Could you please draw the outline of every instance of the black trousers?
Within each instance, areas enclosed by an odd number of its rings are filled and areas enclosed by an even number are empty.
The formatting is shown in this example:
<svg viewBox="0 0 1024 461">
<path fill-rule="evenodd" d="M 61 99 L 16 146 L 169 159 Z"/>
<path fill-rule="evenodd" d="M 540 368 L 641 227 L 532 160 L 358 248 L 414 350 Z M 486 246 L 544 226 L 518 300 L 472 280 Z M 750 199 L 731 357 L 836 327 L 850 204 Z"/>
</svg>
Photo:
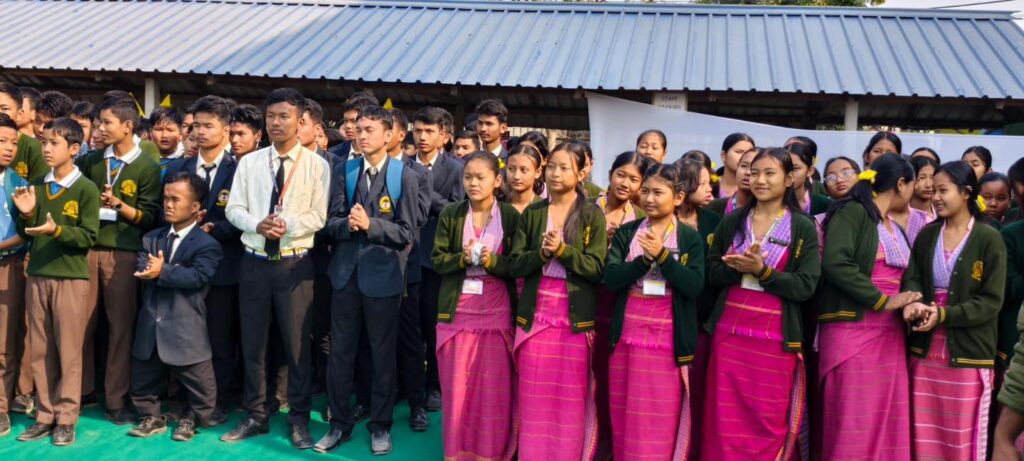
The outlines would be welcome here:
<svg viewBox="0 0 1024 461">
<path fill-rule="evenodd" d="M 350 398 L 353 391 L 357 354 L 361 336 L 365 335 L 370 347 L 373 371 L 371 394 L 369 431 L 386 430 L 392 426 L 394 402 L 393 391 L 396 384 L 396 349 L 399 311 L 401 300 L 401 295 L 381 298 L 367 297 L 359 291 L 354 273 L 352 279 L 340 290 L 335 291 L 332 304 L 331 327 L 332 346 L 328 374 L 328 393 L 332 415 L 331 426 L 346 432 L 352 431 L 354 424 Z"/>
<path fill-rule="evenodd" d="M 407 294 L 402 303 L 399 315 L 398 364 L 401 380 L 402 389 L 411 409 L 425 406 L 426 392 L 425 346 L 424 335 L 422 331 L 420 301 L 419 297 L 420 283 L 407 285 Z"/>
<path fill-rule="evenodd" d="M 226 405 L 235 386 L 236 373 L 238 360 L 239 319 L 238 314 L 238 285 L 226 285 L 224 286 L 210 286 L 206 297 L 207 315 L 207 327 L 213 356 L 212 360 L 217 389 L 217 404 L 222 407 Z"/>
<path fill-rule="evenodd" d="M 241 266 L 239 290 L 241 345 L 244 373 L 244 406 L 250 417 L 261 422 L 267 420 L 267 359 L 272 321 L 276 321 L 288 367 L 287 393 L 290 410 L 288 418 L 291 424 L 308 424 L 311 405 L 312 363 L 309 337 L 312 329 L 312 309 L 314 268 L 311 258 L 302 257 L 270 261 L 246 255 Z"/>
<path fill-rule="evenodd" d="M 420 312 L 419 319 L 425 347 L 424 354 L 426 362 L 426 389 L 431 390 L 440 389 L 436 352 L 436 322 L 438 311 L 439 290 L 441 283 L 441 276 L 431 269 L 422 267 L 422 281 L 420 285 Z"/>
<path fill-rule="evenodd" d="M 314 286 L 314 299 L 313 303 L 314 321 L 312 335 L 312 347 L 314 360 L 315 382 L 324 388 L 326 382 L 326 370 L 330 352 L 330 331 L 331 299 L 333 295 L 333 290 L 328 275 L 319 273 L 315 275 Z"/>
<path fill-rule="evenodd" d="M 147 360 L 139 360 L 133 356 L 130 383 L 130 394 L 132 403 L 141 416 L 161 416 L 160 396 L 167 390 L 169 374 L 173 374 L 179 383 L 186 391 L 190 409 L 189 416 L 201 423 L 208 422 L 215 405 L 217 393 L 214 368 L 211 359 L 187 366 L 176 366 L 163 363 L 155 349 Z"/>
</svg>

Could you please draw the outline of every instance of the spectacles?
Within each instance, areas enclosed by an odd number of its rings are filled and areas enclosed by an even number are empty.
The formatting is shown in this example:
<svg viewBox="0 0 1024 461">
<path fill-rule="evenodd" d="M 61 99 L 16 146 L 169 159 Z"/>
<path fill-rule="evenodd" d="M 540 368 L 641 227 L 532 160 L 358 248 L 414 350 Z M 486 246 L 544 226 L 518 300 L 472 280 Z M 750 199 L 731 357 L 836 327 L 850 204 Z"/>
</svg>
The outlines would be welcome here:
<svg viewBox="0 0 1024 461">
<path fill-rule="evenodd" d="M 835 173 L 827 175 L 824 180 L 826 184 L 833 184 L 837 182 L 840 178 L 845 179 L 851 179 L 857 176 L 857 172 L 850 168 L 839 171 L 838 174 Z"/>
</svg>

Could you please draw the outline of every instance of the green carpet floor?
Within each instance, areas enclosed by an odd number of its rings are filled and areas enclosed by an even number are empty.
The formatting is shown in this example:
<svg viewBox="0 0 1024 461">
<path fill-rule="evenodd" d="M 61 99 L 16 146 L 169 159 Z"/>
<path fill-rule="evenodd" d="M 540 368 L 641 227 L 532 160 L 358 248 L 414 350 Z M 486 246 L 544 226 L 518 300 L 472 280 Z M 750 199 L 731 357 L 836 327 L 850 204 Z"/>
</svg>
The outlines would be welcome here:
<svg viewBox="0 0 1024 461">
<path fill-rule="evenodd" d="M 355 428 L 352 439 L 326 455 L 311 450 L 299 451 L 292 448 L 287 436 L 287 421 L 284 414 L 274 416 L 271 420 L 271 433 L 234 444 L 222 443 L 219 436 L 230 430 L 245 414 L 241 412 L 232 413 L 229 422 L 218 427 L 202 429 L 191 442 L 175 442 L 170 439 L 171 428 L 165 433 L 146 439 L 135 438 L 125 435 L 131 426 L 117 426 L 104 419 L 102 409 L 98 407 L 85 409 L 77 427 L 75 444 L 67 447 L 55 447 L 46 439 L 34 442 L 17 442 L 16 437 L 34 421 L 21 414 L 12 414 L 12 432 L 0 439 L 0 460 L 21 460 L 44 461 L 63 460 L 86 461 L 117 460 L 146 461 L 181 460 L 195 461 L 210 460 L 230 460 L 253 461 L 266 459 L 347 460 L 377 460 L 384 461 L 439 460 L 443 458 L 440 413 L 430 413 L 430 430 L 423 433 L 414 433 L 408 429 L 408 408 L 403 401 L 395 407 L 395 422 L 392 431 L 393 451 L 389 456 L 375 457 L 370 452 L 370 436 L 364 422 Z M 322 420 L 321 411 L 327 403 L 323 395 L 314 399 L 314 411 L 310 429 L 314 441 L 327 432 L 329 425 Z"/>
</svg>

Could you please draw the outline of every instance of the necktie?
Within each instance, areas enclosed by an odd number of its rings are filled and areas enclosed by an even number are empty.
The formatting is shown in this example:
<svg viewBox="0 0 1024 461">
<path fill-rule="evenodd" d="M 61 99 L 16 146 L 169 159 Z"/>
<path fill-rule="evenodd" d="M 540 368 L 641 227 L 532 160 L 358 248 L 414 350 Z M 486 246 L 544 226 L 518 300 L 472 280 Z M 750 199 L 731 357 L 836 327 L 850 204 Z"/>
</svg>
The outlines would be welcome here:
<svg viewBox="0 0 1024 461">
<path fill-rule="evenodd" d="M 281 191 L 284 186 L 284 163 L 289 157 L 278 157 L 279 163 L 275 177 L 275 184 L 272 191 L 270 203 L 270 213 L 277 211 L 277 206 L 281 196 Z M 267 239 L 264 246 L 264 250 L 268 256 L 277 256 L 280 252 L 280 240 Z"/>
<path fill-rule="evenodd" d="M 217 166 L 214 164 L 207 165 L 202 165 L 201 168 L 204 173 L 204 179 L 208 187 L 210 187 L 212 178 L 211 177 L 211 171 Z"/>
<path fill-rule="evenodd" d="M 176 239 L 179 237 L 177 233 L 171 232 L 168 236 L 166 246 L 164 252 L 165 262 L 169 262 L 171 260 L 173 251 L 173 245 Z"/>
</svg>

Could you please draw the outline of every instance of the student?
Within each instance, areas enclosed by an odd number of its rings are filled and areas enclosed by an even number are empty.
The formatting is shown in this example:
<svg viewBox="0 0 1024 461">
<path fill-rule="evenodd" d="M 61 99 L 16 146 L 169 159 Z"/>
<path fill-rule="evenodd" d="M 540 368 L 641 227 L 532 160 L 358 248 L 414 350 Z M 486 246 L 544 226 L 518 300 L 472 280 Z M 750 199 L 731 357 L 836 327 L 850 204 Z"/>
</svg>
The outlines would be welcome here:
<svg viewBox="0 0 1024 461">
<path fill-rule="evenodd" d="M 222 257 L 222 250 L 216 240 L 198 228 L 208 189 L 206 181 L 190 170 L 170 176 L 163 189 L 164 220 L 168 225 L 152 230 L 144 236 L 134 276 L 142 281 L 143 290 L 132 353 L 133 359 L 131 386 L 132 403 L 143 419 L 127 434 L 136 437 L 147 437 L 166 431 L 167 419 L 161 415 L 160 397 L 167 390 L 168 376 L 171 372 L 188 392 L 189 410 L 179 421 L 171 438 L 176 441 L 189 441 L 195 436 L 197 423 L 209 423 L 216 403 L 217 395 L 210 341 L 206 325 L 206 291 Z"/>
<path fill-rule="evenodd" d="M 716 307 L 707 325 L 708 331 L 713 332 L 704 411 L 701 458 L 707 460 L 756 459 L 790 459 L 797 451 L 797 434 L 802 423 L 804 369 L 801 352 L 804 335 L 801 326 L 801 304 L 813 296 L 820 273 L 817 238 L 814 225 L 800 208 L 793 191 L 795 181 L 791 156 L 783 148 L 768 148 L 755 155 L 751 168 L 751 199 L 742 209 L 725 217 L 710 239 L 706 276 L 712 285 L 721 289 Z M 743 397 L 757 394 L 756 400 Z"/>
<path fill-rule="evenodd" d="M 916 189 L 916 175 L 909 190 L 902 187 L 894 198 L 887 214 L 888 218 L 897 223 L 905 232 L 912 246 L 916 239 L 919 233 L 929 221 L 926 212 L 911 207 L 910 203 L 914 196 Z M 894 155 L 906 159 L 906 156 L 891 153 L 881 155 Z"/>
<path fill-rule="evenodd" d="M 735 192 L 728 196 L 719 198 L 714 200 L 708 204 L 707 208 L 724 217 L 730 213 L 745 206 L 749 202 L 752 195 L 750 188 L 750 169 L 753 158 L 758 154 L 760 149 L 749 149 L 738 156 L 737 164 L 735 172 L 736 187 Z M 719 193 L 720 197 L 724 181 L 724 175 L 719 182 Z M 728 167 L 725 167 L 728 175 Z"/>
<path fill-rule="evenodd" d="M 596 198 L 606 191 L 604 189 L 590 181 L 593 165 L 593 152 L 589 145 L 584 143 L 583 145 L 586 161 L 583 171 L 585 180 L 584 181 L 583 186 L 588 198 L 592 200 L 596 200 Z"/>
<path fill-rule="evenodd" d="M 475 108 L 475 113 L 477 120 L 474 128 L 480 138 L 484 150 L 492 153 L 501 160 L 505 162 L 508 152 L 502 143 L 502 139 L 507 133 L 509 112 L 503 102 L 497 99 L 484 99 Z"/>
<path fill-rule="evenodd" d="M 386 147 L 393 133 L 393 122 L 389 113 L 378 107 L 369 107 L 359 115 L 357 140 L 362 156 L 344 163 L 344 170 L 337 173 L 326 232 L 337 242 L 329 270 L 334 291 L 331 318 L 331 355 L 328 370 L 328 395 L 331 408 L 330 431 L 317 442 L 316 451 L 327 452 L 350 439 L 355 424 L 350 399 L 353 390 L 357 350 L 363 331 L 368 337 L 373 359 L 373 380 L 369 429 L 371 433 L 371 451 L 378 456 L 392 451 L 390 434 L 393 418 L 397 332 L 408 247 L 415 239 L 414 223 L 418 215 L 418 179 L 415 173 L 387 156 Z"/>
<path fill-rule="evenodd" d="M 858 182 L 857 176 L 860 172 L 860 167 L 850 158 L 843 156 L 830 158 L 826 163 L 825 174 L 823 181 L 829 198 L 834 202 L 844 199 L 849 195 L 850 191 Z"/>
<path fill-rule="evenodd" d="M 521 214 L 531 204 L 543 198 L 539 195 L 544 190 L 543 177 L 543 166 L 544 162 L 541 152 L 534 146 L 527 144 L 521 144 L 512 148 L 508 153 L 505 171 L 505 177 L 508 183 L 506 187 L 507 192 L 505 196 L 508 202 Z"/>
<path fill-rule="evenodd" d="M 1011 199 L 1011 189 L 1010 182 L 1007 176 L 1001 173 L 995 172 L 987 172 L 979 180 L 980 194 L 985 203 L 985 207 L 984 212 L 988 219 L 988 222 L 994 224 L 998 229 L 1004 222 L 1005 216 L 1010 207 Z"/>
<path fill-rule="evenodd" d="M 1022 210 L 1024 210 L 1024 157 L 1014 162 L 1007 171 L 1007 176 L 1010 181 L 1014 202 L 1004 218 L 1004 222 L 1009 223 L 1020 220 Z"/>
<path fill-rule="evenodd" d="M 232 155 L 238 160 L 260 148 L 263 144 L 264 130 L 263 114 L 257 107 L 247 104 L 241 104 L 232 109 L 229 127 L 229 137 Z"/>
<path fill-rule="evenodd" d="M 271 146 L 245 156 L 237 165 L 225 212 L 228 221 L 243 233 L 241 238 L 245 253 L 240 267 L 239 280 L 240 329 L 244 376 L 244 406 L 248 414 L 235 428 L 221 437 L 224 442 L 237 442 L 269 431 L 266 403 L 267 349 L 272 321 L 276 319 L 288 366 L 288 418 L 290 439 L 293 447 L 300 450 L 312 448 L 313 442 L 308 430 L 311 401 L 312 368 L 309 338 L 311 334 L 314 266 L 307 254 L 314 242 L 314 234 L 323 227 L 326 216 L 330 175 L 328 164 L 324 159 L 300 145 L 297 134 L 304 119 L 305 98 L 294 88 L 280 88 L 269 92 L 264 104 Z"/>
<path fill-rule="evenodd" d="M 828 197 L 812 192 L 813 188 L 811 178 L 814 173 L 815 149 L 811 145 L 799 142 L 793 142 L 786 149 L 790 154 L 794 168 L 794 192 L 803 211 L 810 216 L 825 212 L 830 202 Z"/>
<path fill-rule="evenodd" d="M 542 165 L 545 164 L 549 155 L 549 144 L 547 136 L 540 131 L 535 130 L 531 130 L 516 138 L 514 142 L 511 139 L 509 143 L 510 145 L 509 150 L 518 145 L 530 145 L 534 147 L 540 152 L 542 160 Z"/>
<path fill-rule="evenodd" d="M 519 371 L 517 398 L 521 420 L 518 438 L 520 460 L 549 459 L 553 452 L 566 459 L 591 459 L 596 443 L 591 347 L 595 322 L 596 284 L 600 282 L 607 246 L 604 216 L 600 209 L 588 200 L 582 187 L 586 148 L 581 142 L 569 141 L 554 147 L 545 171 L 545 182 L 549 188 L 549 198 L 527 208 L 517 229 L 511 248 L 513 276 L 526 278 L 516 317 L 517 329 L 514 353 Z"/>
<path fill-rule="evenodd" d="M 899 312 L 904 306 L 921 299 L 921 292 L 900 291 L 899 281 L 909 261 L 911 247 L 902 229 L 887 216 L 890 205 L 903 189 L 912 188 L 914 172 L 909 162 L 899 156 L 883 155 L 873 162 L 872 169 L 860 174 L 848 196 L 830 206 L 824 221 L 825 237 L 822 265 L 824 284 L 818 310 L 819 376 L 810 377 L 822 388 L 823 424 L 822 459 L 910 460 L 910 434 L 909 390 L 905 349 L 905 327 Z"/>
<path fill-rule="evenodd" d="M 369 94 L 364 92 L 356 92 L 343 103 L 342 108 L 341 133 L 347 142 L 338 145 L 332 153 L 346 159 L 351 159 L 357 156 L 359 152 L 356 140 L 357 130 L 357 120 L 361 111 L 369 107 L 380 107 L 380 103 L 376 98 Z"/>
<path fill-rule="evenodd" d="M 475 131 L 467 130 L 463 130 L 456 133 L 454 140 L 453 154 L 460 159 L 464 159 L 474 152 L 481 150 L 481 143 L 479 138 Z"/>
<path fill-rule="evenodd" d="M 88 254 L 90 274 L 90 300 L 97 309 L 92 313 L 86 339 L 85 354 L 92 354 L 93 338 L 98 315 L 104 315 L 109 325 L 105 381 L 107 418 L 118 424 L 132 424 L 135 418 L 126 403 L 129 384 L 131 344 L 137 309 L 137 282 L 133 275 L 136 255 L 141 248 L 141 237 L 156 221 L 160 199 L 160 173 L 158 164 L 143 153 L 132 133 L 139 119 L 138 111 L 129 98 L 108 98 L 98 106 L 101 122 L 98 128 L 108 146 L 104 151 L 95 150 L 75 158 L 76 163 L 85 179 L 90 180 L 100 191 L 100 229 L 96 245 Z M 84 378 L 91 383 L 93 370 L 86 370 Z M 85 365 L 92 365 L 87 357 Z"/>
<path fill-rule="evenodd" d="M 1020 377 L 1011 377 L 1012 373 L 1007 373 L 1011 362 L 1019 362 L 1013 366 L 1018 368 L 1020 359 L 1014 360 L 1015 348 L 1020 336 L 1017 323 L 1020 308 L 1024 302 L 1024 222 L 1013 222 L 1002 227 L 1001 232 L 1007 251 L 1007 268 L 1006 289 L 1003 305 L 998 317 L 998 337 L 996 363 L 996 380 L 995 387 L 1000 393 L 999 405 L 993 405 L 993 409 L 999 406 L 1009 406 L 1003 397 L 1004 391 L 1012 394 L 1019 393 Z M 998 451 L 1000 436 L 997 428 L 995 440 L 996 451 Z M 1017 404 L 1011 408 L 1020 408 Z"/>
<path fill-rule="evenodd" d="M 93 127 L 93 115 L 95 112 L 95 107 L 91 102 L 85 101 L 76 101 L 73 105 L 68 116 L 82 127 L 84 135 L 84 141 L 79 154 L 84 154 L 93 149 L 88 143 L 91 138 Z"/>
<path fill-rule="evenodd" d="M 677 210 L 676 216 L 680 223 L 688 226 L 705 236 L 713 232 L 722 217 L 716 213 L 705 208 L 711 202 L 713 197 L 711 179 L 712 170 L 708 164 L 697 159 L 698 156 L 685 156 L 673 163 L 680 173 L 686 198 Z"/>
<path fill-rule="evenodd" d="M 608 256 L 604 279 L 609 289 L 618 293 L 611 339 L 612 351 L 610 363 L 610 401 L 615 459 L 657 458 L 662 459 L 687 459 L 690 435 L 690 390 L 685 377 L 694 358 L 697 332 L 695 299 L 704 288 L 704 243 L 695 229 L 677 222 L 675 211 L 686 199 L 679 170 L 674 166 L 657 164 L 646 172 L 639 202 L 648 217 L 627 223 L 616 232 Z"/>
<path fill-rule="evenodd" d="M 723 166 L 723 170 L 719 184 L 719 194 L 717 198 L 727 198 L 731 197 L 741 189 L 740 185 L 741 177 L 737 172 L 740 160 L 746 152 L 754 150 L 756 146 L 753 139 L 748 135 L 744 133 L 732 133 L 723 140 L 721 152 L 721 159 Z"/>
<path fill-rule="evenodd" d="M 406 137 L 402 141 L 402 148 L 403 154 L 407 157 L 414 157 L 417 153 L 415 138 L 411 132 L 406 134 Z"/>
<path fill-rule="evenodd" d="M 35 108 L 35 119 L 33 125 L 37 139 L 42 136 L 43 126 L 48 122 L 56 118 L 67 117 L 70 113 L 74 102 L 70 97 L 60 91 L 50 90 L 42 93 L 38 104 Z"/>
<path fill-rule="evenodd" d="M 793 136 L 784 143 L 783 147 L 790 151 L 809 158 L 811 162 L 808 166 L 809 172 L 807 176 L 811 186 L 810 190 L 812 194 L 817 194 L 827 198 L 827 192 L 825 186 L 822 184 L 820 171 L 815 167 L 818 149 L 816 142 L 811 138 L 804 136 Z"/>
<path fill-rule="evenodd" d="M 904 308 L 904 318 L 911 326 L 912 333 L 909 339 L 912 425 L 912 451 L 915 457 L 967 460 L 981 460 L 985 458 L 988 430 L 985 424 L 991 397 L 994 359 L 997 354 L 997 318 L 1003 303 L 1006 279 L 1006 247 L 997 230 L 978 222 L 984 217 L 979 208 L 977 177 L 968 162 L 956 161 L 941 165 L 934 178 L 936 193 L 934 200 L 939 219 L 924 228 L 914 245 L 909 265 L 902 278 L 902 290 L 921 292 L 923 299 Z"/>
<path fill-rule="evenodd" d="M 933 177 L 940 164 L 925 154 L 924 156 L 911 157 L 911 163 L 915 170 L 916 175 L 914 195 L 909 206 L 914 210 L 919 210 L 924 212 L 928 222 L 935 219 L 936 215 L 932 201 L 934 193 Z"/>
<path fill-rule="evenodd" d="M 97 128 L 101 124 L 99 113 L 94 108 L 92 119 L 92 123 L 93 129 L 91 133 L 91 137 L 87 140 L 91 150 L 101 150 L 106 149 L 107 145 L 103 141 L 103 136 Z"/>
<path fill-rule="evenodd" d="M 651 159 L 657 164 L 663 163 L 667 153 L 667 137 L 661 130 L 652 129 L 643 132 L 638 136 L 635 149 L 637 153 Z"/>
<path fill-rule="evenodd" d="M 402 150 L 402 143 L 408 133 L 410 135 L 409 126 L 409 120 L 401 110 L 394 108 L 388 110 L 392 117 L 394 125 L 394 135 L 386 148 L 388 156 L 396 160 L 403 160 L 404 156 Z M 409 162 L 406 164 L 412 164 L 416 162 Z"/>
<path fill-rule="evenodd" d="M 1016 441 L 1024 430 L 1024 375 L 1024 366 L 1024 342 L 1018 341 L 1014 347 L 1013 365 L 1008 367 L 1004 383 L 998 395 L 998 402 L 1003 405 L 994 433 L 992 461 L 1018 461 L 1021 454 L 1016 445 Z M 1017 326 L 1024 332 L 1024 322 Z"/>
<path fill-rule="evenodd" d="M 12 167 L 15 173 L 32 184 L 38 184 L 45 176 L 50 171 L 42 156 L 42 151 L 40 141 L 36 139 L 34 133 L 26 134 L 24 130 L 19 129 L 19 134 L 15 159 L 12 163 Z M 26 99 L 19 88 L 6 82 L 0 82 L 0 111 L 16 121 L 25 114 L 28 109 L 24 103 Z M 32 108 L 31 114 L 35 112 Z"/>
<path fill-rule="evenodd" d="M 35 130 L 34 125 L 36 117 L 36 109 L 40 102 L 41 96 L 41 92 L 32 87 L 24 86 L 20 87 L 16 87 L 22 95 L 21 105 L 23 110 L 20 116 L 15 120 L 18 125 L 20 133 L 35 139 Z"/>
<path fill-rule="evenodd" d="M 59 446 L 73 444 L 79 413 L 82 382 L 82 346 L 86 332 L 92 301 L 88 299 L 90 271 L 86 255 L 98 239 L 100 198 L 98 190 L 79 170 L 72 161 L 84 139 L 80 125 L 68 118 L 51 120 L 43 128 L 44 154 L 51 170 L 42 185 L 19 188 L 14 195 L 14 202 L 19 212 L 17 223 L 19 235 L 31 241 L 31 257 L 27 265 L 26 296 L 29 329 L 28 333 L 32 373 L 38 400 L 34 423 L 18 436 L 19 441 L 38 440 L 52 434 L 52 443 Z"/>
<path fill-rule="evenodd" d="M 25 307 L 24 302 L 25 286 L 24 263 L 27 247 L 23 238 L 18 234 L 16 225 L 17 209 L 13 201 L 14 192 L 29 185 L 9 167 L 15 158 L 19 134 L 14 120 L 5 113 L 0 113 L 0 188 L 3 192 L 4 205 L 0 210 L 0 285 L 4 288 L 0 293 L 0 436 L 8 434 L 11 429 L 9 414 L 11 410 L 9 399 L 15 394 L 19 371 L 28 372 L 30 364 L 20 361 L 25 335 Z"/>
<path fill-rule="evenodd" d="M 158 163 L 160 167 L 162 180 L 166 178 L 169 165 L 184 155 L 184 146 L 182 142 L 182 135 L 181 126 L 184 119 L 178 109 L 159 107 L 150 114 L 149 120 L 151 125 L 151 140 L 156 144 L 161 157 Z"/>
<path fill-rule="evenodd" d="M 911 155 L 912 159 L 920 157 L 924 157 L 930 159 L 937 165 L 941 163 L 941 160 L 937 152 L 930 148 L 926 147 L 918 147 Z"/>
<path fill-rule="evenodd" d="M 899 137 L 894 133 L 887 131 L 878 131 L 870 139 L 862 154 L 862 162 L 865 169 L 869 169 L 871 162 L 876 158 L 884 154 L 889 153 L 902 154 L 902 143 Z"/>
<path fill-rule="evenodd" d="M 987 173 L 992 172 L 992 155 L 989 149 L 981 145 L 968 147 L 962 155 L 961 160 L 967 162 L 974 171 L 979 180 Z"/>
<path fill-rule="evenodd" d="M 463 186 L 469 199 L 447 206 L 440 215 L 432 258 L 435 269 L 442 276 L 437 321 L 437 353 L 443 396 L 442 419 L 445 457 L 451 459 L 511 459 L 516 451 L 515 370 L 512 353 L 514 327 L 511 321 L 515 287 L 511 274 L 509 254 L 520 215 L 512 205 L 497 201 L 495 194 L 502 182 L 497 158 L 492 153 L 479 151 L 467 157 L 463 177 Z"/>
</svg>

